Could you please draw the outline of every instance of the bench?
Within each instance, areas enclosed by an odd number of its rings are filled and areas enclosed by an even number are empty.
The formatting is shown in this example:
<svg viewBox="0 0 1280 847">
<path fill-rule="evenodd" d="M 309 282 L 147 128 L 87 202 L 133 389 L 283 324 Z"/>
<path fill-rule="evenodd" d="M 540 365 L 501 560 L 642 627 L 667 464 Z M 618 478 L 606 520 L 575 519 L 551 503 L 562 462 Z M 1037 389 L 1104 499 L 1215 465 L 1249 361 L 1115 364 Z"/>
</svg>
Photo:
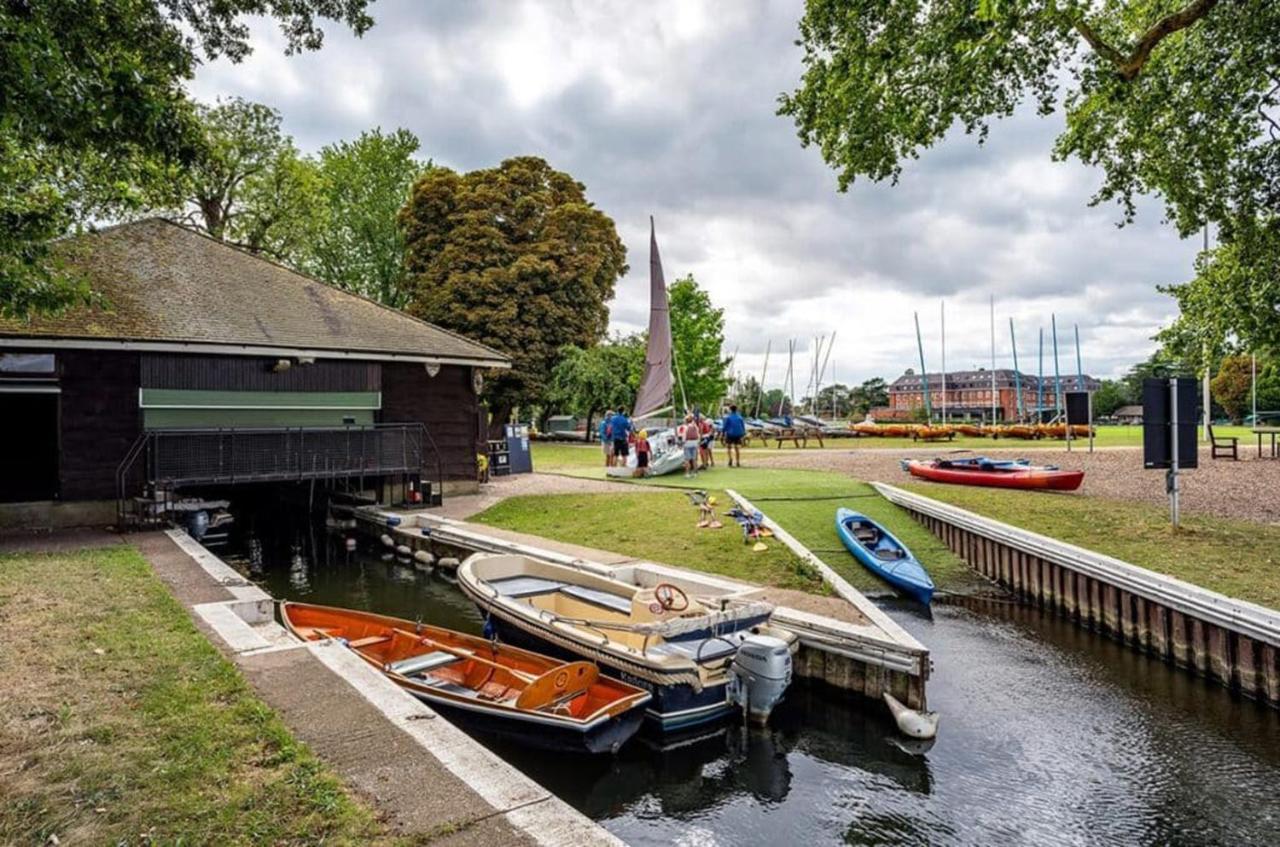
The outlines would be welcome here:
<svg viewBox="0 0 1280 847">
<path fill-rule="evenodd" d="M 1211 458 L 1213 459 L 1229 457 L 1233 460 L 1238 460 L 1238 437 L 1221 437 L 1214 434 L 1212 425 L 1208 425 L 1207 428 L 1211 444 Z"/>
</svg>

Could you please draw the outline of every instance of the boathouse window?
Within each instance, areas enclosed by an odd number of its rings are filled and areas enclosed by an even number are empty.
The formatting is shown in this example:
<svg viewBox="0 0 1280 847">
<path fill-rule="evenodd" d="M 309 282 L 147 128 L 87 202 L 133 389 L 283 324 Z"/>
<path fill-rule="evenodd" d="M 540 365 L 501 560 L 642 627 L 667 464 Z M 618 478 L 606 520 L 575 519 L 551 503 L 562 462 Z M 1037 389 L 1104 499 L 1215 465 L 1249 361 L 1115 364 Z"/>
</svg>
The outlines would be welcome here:
<svg viewBox="0 0 1280 847">
<path fill-rule="evenodd" d="M 53 376 L 56 371 L 56 361 L 53 353 L 1 353 L 0 358 L 0 375 L 11 377 L 46 377 Z"/>
</svg>

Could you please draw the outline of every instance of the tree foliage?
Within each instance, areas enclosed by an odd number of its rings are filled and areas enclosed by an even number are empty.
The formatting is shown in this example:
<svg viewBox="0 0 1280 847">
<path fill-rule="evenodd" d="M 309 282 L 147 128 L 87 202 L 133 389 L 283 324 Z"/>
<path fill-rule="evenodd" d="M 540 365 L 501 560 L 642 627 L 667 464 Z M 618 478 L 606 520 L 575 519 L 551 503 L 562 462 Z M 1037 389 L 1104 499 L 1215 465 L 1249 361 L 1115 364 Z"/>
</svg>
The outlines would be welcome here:
<svg viewBox="0 0 1280 847">
<path fill-rule="evenodd" d="M 805 68 L 800 88 L 780 99 L 780 113 L 794 118 L 802 143 L 818 145 L 825 160 L 837 170 L 842 191 L 858 177 L 898 180 L 903 163 L 940 141 L 954 125 L 984 140 L 993 119 L 1010 116 L 1023 101 L 1034 101 L 1042 115 L 1063 109 L 1066 128 L 1056 143 L 1055 158 L 1074 158 L 1101 169 L 1104 178 L 1093 202 L 1114 201 L 1132 218 L 1137 196 L 1153 192 L 1163 197 L 1170 218 L 1185 236 L 1211 220 L 1228 225 L 1275 212 L 1280 198 L 1280 156 L 1277 152 L 1277 94 L 1280 78 L 1280 3 L 1268 0 L 808 0 L 800 26 Z"/>
<path fill-rule="evenodd" d="M 585 348 L 567 345 L 559 350 L 559 360 L 552 370 L 545 398 L 545 408 L 572 413 L 586 418 L 588 431 L 595 416 L 605 410 L 629 407 L 634 400 L 643 374 L 645 350 L 644 333 L 616 337 L 612 341 Z"/>
<path fill-rule="evenodd" d="M 1211 381 L 1210 386 L 1211 395 L 1214 401 L 1221 405 L 1233 422 L 1239 422 L 1250 408 L 1252 397 L 1252 362 L 1250 356 L 1228 356 L 1222 360 L 1218 372 Z"/>
<path fill-rule="evenodd" d="M 678 376 L 675 392 L 677 404 L 686 399 L 688 405 L 710 413 L 727 394 L 730 382 L 727 371 L 730 360 L 723 355 L 724 333 L 723 309 L 715 307 L 706 291 L 700 287 L 692 275 L 687 275 L 668 286 L 674 363 Z"/>
<path fill-rule="evenodd" d="M 1132 404 L 1136 401 L 1129 391 L 1129 387 L 1123 381 L 1103 378 L 1100 382 L 1099 388 L 1094 392 L 1092 400 L 1092 410 L 1095 418 L 1110 417 L 1122 406 Z"/>
<path fill-rule="evenodd" d="M 884 379 L 879 377 L 874 377 L 864 381 L 853 391 L 851 398 L 853 411 L 858 415 L 865 416 L 867 412 L 874 408 L 888 406 L 889 402 L 888 385 Z"/>
<path fill-rule="evenodd" d="M 361 134 L 357 139 L 326 146 L 320 151 L 318 164 L 320 220 L 300 250 L 297 262 L 303 269 L 331 283 L 395 307 L 403 305 L 407 293 L 404 284 L 405 238 L 397 222 L 397 215 L 407 202 L 412 183 L 431 165 L 415 158 L 420 145 L 418 138 L 405 128 L 386 133 L 376 128 Z"/>
<path fill-rule="evenodd" d="M 0 3 L 0 223 L 0 312 L 13 315 L 52 310 L 83 298 L 88 289 L 57 264 L 45 246 L 48 239 L 94 221 L 150 205 L 172 185 L 174 174 L 191 166 L 199 156 L 202 140 L 195 110 L 183 89 L 201 58 L 241 60 L 249 51 L 247 16 L 266 16 L 279 20 L 289 53 L 321 46 L 320 19 L 335 19 L 361 34 L 373 23 L 365 12 L 366 0 L 44 0 Z"/>
<path fill-rule="evenodd" d="M 406 307 L 411 313 L 498 349 L 512 358 L 512 369 L 496 373 L 487 381 L 486 394 L 495 426 L 504 423 L 514 405 L 535 403 L 544 396 L 551 372 L 564 345 L 591 347 L 604 337 L 608 320 L 607 301 L 612 297 L 616 280 L 626 270 L 625 249 L 610 218 L 588 202 L 583 185 L 535 156 L 507 159 L 499 167 L 460 174 L 446 168 L 432 168 L 416 181 L 399 219 L 406 245 Z"/>
</svg>

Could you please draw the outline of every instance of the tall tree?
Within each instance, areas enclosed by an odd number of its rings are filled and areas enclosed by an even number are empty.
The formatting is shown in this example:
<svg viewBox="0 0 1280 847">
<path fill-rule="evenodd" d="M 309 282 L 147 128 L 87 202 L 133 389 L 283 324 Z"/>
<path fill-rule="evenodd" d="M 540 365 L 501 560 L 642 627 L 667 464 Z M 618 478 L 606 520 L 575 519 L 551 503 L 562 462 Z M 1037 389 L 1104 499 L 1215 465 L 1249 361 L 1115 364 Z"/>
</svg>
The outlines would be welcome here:
<svg viewBox="0 0 1280 847">
<path fill-rule="evenodd" d="M 845 190 L 857 177 L 898 180 L 903 162 L 940 141 L 954 125 L 984 140 L 993 119 L 1010 116 L 1023 101 L 1034 101 L 1043 115 L 1062 107 L 1066 125 L 1053 153 L 1057 159 L 1074 158 L 1101 169 L 1103 180 L 1093 202 L 1118 202 L 1126 220 L 1134 217 L 1136 197 L 1149 192 L 1163 197 L 1169 218 L 1185 236 L 1212 220 L 1229 228 L 1249 226 L 1258 215 L 1273 216 L 1280 197 L 1277 108 L 1280 76 L 1280 4 L 1270 0 L 808 0 L 800 26 L 805 68 L 800 88 L 780 99 L 780 112 L 794 118 L 802 143 L 817 145 Z"/>
<path fill-rule="evenodd" d="M 202 145 L 198 120 L 183 88 L 201 59 L 228 58 L 237 62 L 249 53 L 247 17 L 264 15 L 280 21 L 288 52 L 319 48 L 324 37 L 318 19 L 333 19 L 362 34 L 373 22 L 364 12 L 368 0 L 149 0 L 46 0 L 0 4 L 0 213 L 0 313 L 15 314 L 54 309 L 83 298 L 88 289 L 52 259 L 46 240 L 92 221 L 155 203 L 155 195 L 172 182 L 172 170 L 190 167 Z"/>
<path fill-rule="evenodd" d="M 708 293 L 699 286 L 691 274 L 671 284 L 668 289 L 674 363 L 677 374 L 675 390 L 677 404 L 686 399 L 688 404 L 709 412 L 715 411 L 714 406 L 727 395 L 730 382 L 728 375 L 729 358 L 723 355 L 724 333 L 724 310 L 714 306 Z"/>
<path fill-rule="evenodd" d="M 852 405 L 854 413 L 860 416 L 865 416 L 871 409 L 889 405 L 888 385 L 883 378 L 875 377 L 865 381 L 852 392 Z"/>
<path fill-rule="evenodd" d="M 1252 362 L 1249 356 L 1228 356 L 1223 359 L 1217 374 L 1211 381 L 1210 386 L 1212 399 L 1221 405 L 1233 422 L 1240 422 L 1250 407 L 1253 383 L 1252 374 Z"/>
<path fill-rule="evenodd" d="M 1098 389 L 1094 394 L 1092 400 L 1093 413 L 1095 417 L 1108 417 L 1112 415 L 1122 406 L 1131 404 L 1135 402 L 1129 391 L 1129 387 L 1123 381 L 1110 379 L 1102 379 Z"/>
<path fill-rule="evenodd" d="M 605 336 L 608 318 L 606 302 L 612 297 L 616 280 L 626 270 L 625 251 L 612 220 L 587 200 L 584 185 L 533 156 L 506 160 L 499 167 L 460 174 L 445 168 L 432 168 L 415 182 L 408 202 L 398 217 L 406 242 L 406 307 L 411 313 L 482 342 L 511 356 L 513 367 L 487 379 L 486 392 L 495 431 L 505 423 L 515 405 L 533 403 L 544 395 L 548 378 L 564 345 L 592 346 Z"/>
<path fill-rule="evenodd" d="M 634 400 L 644 368 L 645 341 L 643 334 L 633 334 L 585 349 L 570 345 L 561 348 L 559 360 L 552 370 L 545 398 L 545 408 L 585 415 L 588 433 L 592 431 L 592 422 L 597 414 L 607 409 L 627 406 Z"/>
<path fill-rule="evenodd" d="M 297 261 L 306 270 L 324 280 L 392 306 L 403 306 L 407 293 L 403 280 L 405 273 L 405 241 L 395 216 L 408 200 L 411 186 L 430 164 L 414 157 L 420 146 L 417 136 L 403 128 L 384 134 L 379 128 L 362 133 L 356 140 L 327 146 L 320 151 L 319 172 L 323 218 L 303 247 Z"/>
</svg>

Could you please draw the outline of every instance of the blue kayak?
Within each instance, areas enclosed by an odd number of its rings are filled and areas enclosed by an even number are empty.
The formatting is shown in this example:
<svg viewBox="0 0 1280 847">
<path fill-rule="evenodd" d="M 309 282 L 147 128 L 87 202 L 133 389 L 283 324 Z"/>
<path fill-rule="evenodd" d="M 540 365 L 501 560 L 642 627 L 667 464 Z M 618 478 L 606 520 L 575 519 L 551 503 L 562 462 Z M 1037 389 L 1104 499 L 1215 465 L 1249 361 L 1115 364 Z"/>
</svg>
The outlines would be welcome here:
<svg viewBox="0 0 1280 847">
<path fill-rule="evenodd" d="M 905 545 L 869 517 L 845 508 L 838 508 L 836 512 L 836 530 L 843 544 L 862 565 L 889 583 L 926 605 L 930 603 L 935 586 L 926 570 Z"/>
</svg>

